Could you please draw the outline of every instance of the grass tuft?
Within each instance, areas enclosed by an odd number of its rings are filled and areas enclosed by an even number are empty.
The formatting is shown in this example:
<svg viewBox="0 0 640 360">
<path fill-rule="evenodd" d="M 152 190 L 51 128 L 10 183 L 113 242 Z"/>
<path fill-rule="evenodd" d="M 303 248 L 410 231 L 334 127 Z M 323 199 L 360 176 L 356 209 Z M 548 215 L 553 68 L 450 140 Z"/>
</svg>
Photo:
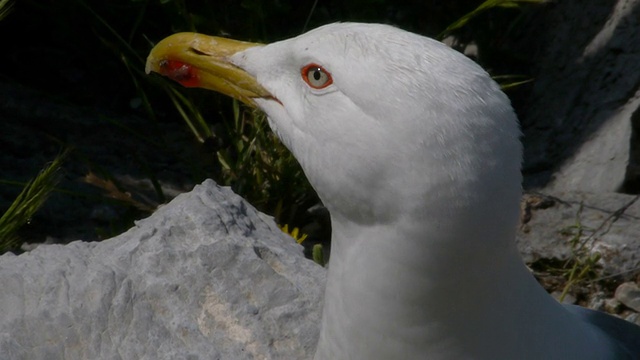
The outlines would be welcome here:
<svg viewBox="0 0 640 360">
<path fill-rule="evenodd" d="M 18 234 L 19 230 L 25 225 L 29 223 L 34 214 L 41 208 L 59 181 L 59 171 L 64 160 L 70 151 L 67 149 L 60 154 L 33 179 L 27 183 L 22 191 L 6 211 L 0 218 L 0 254 L 10 251 L 18 249 L 24 241 Z"/>
<path fill-rule="evenodd" d="M 580 219 L 583 209 L 583 204 L 580 204 L 576 217 L 576 224 L 561 230 L 562 234 L 571 236 L 569 240 L 571 247 L 572 256 L 563 264 L 564 274 L 566 281 L 558 301 L 562 302 L 571 289 L 578 284 L 596 277 L 596 272 L 597 264 L 601 257 L 599 253 L 593 253 L 590 247 L 585 246 L 592 236 L 588 236 L 585 241 L 585 233 L 589 232 L 593 233 L 593 229 L 585 228 L 582 224 Z"/>
<path fill-rule="evenodd" d="M 599 226 L 594 229 L 584 227 L 581 221 L 581 216 L 583 209 L 583 204 L 581 204 L 576 215 L 576 223 L 573 225 L 561 230 L 561 234 L 571 236 L 569 242 L 571 246 L 572 256 L 563 264 L 562 268 L 564 272 L 563 275 L 566 281 L 559 300 L 562 301 L 571 289 L 577 285 L 583 283 L 588 282 L 592 283 L 606 279 L 609 276 L 602 276 L 598 263 L 601 258 L 601 254 L 593 250 L 595 242 L 601 237 L 609 232 L 612 226 L 624 213 L 633 204 L 640 199 L 640 194 L 626 204 L 615 211 L 601 222 Z"/>
</svg>

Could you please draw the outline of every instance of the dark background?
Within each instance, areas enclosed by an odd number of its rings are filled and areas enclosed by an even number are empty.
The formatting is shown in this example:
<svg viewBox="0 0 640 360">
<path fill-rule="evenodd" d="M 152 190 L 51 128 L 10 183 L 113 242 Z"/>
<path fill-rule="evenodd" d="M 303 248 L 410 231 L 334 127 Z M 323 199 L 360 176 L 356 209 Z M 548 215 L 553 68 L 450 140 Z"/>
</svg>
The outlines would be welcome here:
<svg viewBox="0 0 640 360">
<path fill-rule="evenodd" d="M 15 3 L 10 14 L 0 22 L 2 49 L 0 60 L 0 116 L 2 123 L 0 138 L 0 213 L 6 209 L 28 180 L 65 148 L 74 149 L 65 163 L 60 188 L 21 233 L 27 242 L 67 242 L 75 239 L 96 240 L 113 236 L 127 229 L 135 219 L 146 216 L 148 212 L 130 204 L 108 199 L 104 190 L 83 181 L 83 176 L 91 172 L 116 182 L 123 192 L 152 207 L 162 203 L 209 177 L 221 183 L 226 183 L 216 158 L 216 151 L 227 146 L 224 132 L 216 131 L 216 137 L 202 142 L 196 140 L 158 82 L 162 80 L 144 74 L 144 61 L 154 43 L 175 32 L 193 31 L 250 41 L 269 42 L 294 36 L 321 25 L 341 21 L 388 23 L 419 34 L 436 37 L 451 23 L 475 9 L 483 1 L 341 1 L 260 0 L 188 1 L 104 1 L 86 0 L 39 1 L 20 0 Z M 493 75 L 522 75 L 525 79 L 531 72 L 531 53 L 535 51 L 530 35 L 539 15 L 548 5 L 529 5 L 518 8 L 491 9 L 452 34 L 456 48 L 464 50 L 469 43 L 478 47 L 472 56 Z M 196 105 L 213 130 L 233 118 L 231 101 L 224 96 L 196 89 L 178 89 Z M 508 91 L 518 112 L 526 112 L 527 84 Z M 305 210 L 317 202 L 313 194 L 297 197 L 297 212 L 306 214 Z M 293 227 L 309 224 L 308 216 L 288 216 Z M 258 208 L 267 212 L 273 211 L 273 204 L 263 204 Z M 161 195 L 153 186 L 154 182 L 164 186 Z"/>
</svg>

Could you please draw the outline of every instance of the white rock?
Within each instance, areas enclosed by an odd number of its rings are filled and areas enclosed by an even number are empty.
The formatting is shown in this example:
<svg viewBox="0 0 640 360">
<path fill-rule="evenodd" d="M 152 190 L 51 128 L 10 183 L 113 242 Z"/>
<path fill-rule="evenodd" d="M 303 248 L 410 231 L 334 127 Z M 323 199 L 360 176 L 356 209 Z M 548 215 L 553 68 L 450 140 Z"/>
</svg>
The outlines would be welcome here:
<svg viewBox="0 0 640 360">
<path fill-rule="evenodd" d="M 4 359 L 303 359 L 312 357 L 317 341 L 325 276 L 325 270 L 303 257 L 301 246 L 280 231 L 271 219 L 257 211 L 238 196 L 208 180 L 189 193 L 181 195 L 122 235 L 99 243 L 75 242 L 65 246 L 55 245 L 43 246 L 19 256 L 7 255 L 0 257 L 0 299 L 3 309 L 0 313 L 0 353 Z"/>
</svg>

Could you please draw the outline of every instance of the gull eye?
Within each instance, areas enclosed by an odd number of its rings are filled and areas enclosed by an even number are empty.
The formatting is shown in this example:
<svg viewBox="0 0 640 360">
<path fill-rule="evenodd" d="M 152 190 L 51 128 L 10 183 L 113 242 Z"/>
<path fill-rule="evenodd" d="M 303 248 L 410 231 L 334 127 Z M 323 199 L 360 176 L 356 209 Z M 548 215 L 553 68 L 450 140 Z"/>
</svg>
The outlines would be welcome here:
<svg viewBox="0 0 640 360">
<path fill-rule="evenodd" d="M 310 86 L 315 89 L 321 89 L 325 88 L 333 83 L 333 80 L 330 73 L 325 70 L 322 66 L 313 63 L 303 67 L 301 70 L 301 74 L 304 81 Z"/>
</svg>

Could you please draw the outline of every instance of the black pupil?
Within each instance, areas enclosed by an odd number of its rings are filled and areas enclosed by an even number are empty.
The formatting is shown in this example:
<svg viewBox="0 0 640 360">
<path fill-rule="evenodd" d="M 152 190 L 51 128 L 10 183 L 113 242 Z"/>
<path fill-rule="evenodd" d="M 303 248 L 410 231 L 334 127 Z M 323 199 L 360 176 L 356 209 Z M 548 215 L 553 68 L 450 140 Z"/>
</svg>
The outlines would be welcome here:
<svg viewBox="0 0 640 360">
<path fill-rule="evenodd" d="M 317 81 L 321 79 L 321 70 L 318 68 L 317 68 L 313 70 L 313 78 Z"/>
</svg>

